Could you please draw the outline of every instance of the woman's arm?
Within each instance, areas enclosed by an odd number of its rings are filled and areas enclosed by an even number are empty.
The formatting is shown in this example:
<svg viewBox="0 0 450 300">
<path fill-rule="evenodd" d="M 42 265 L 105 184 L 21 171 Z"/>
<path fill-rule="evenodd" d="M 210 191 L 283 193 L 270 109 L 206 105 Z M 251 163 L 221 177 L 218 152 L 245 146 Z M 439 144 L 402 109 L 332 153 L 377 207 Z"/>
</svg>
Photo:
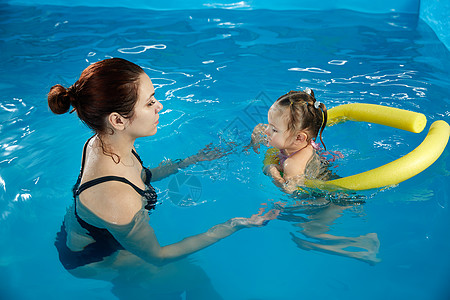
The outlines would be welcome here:
<svg viewBox="0 0 450 300">
<path fill-rule="evenodd" d="M 197 251 L 207 247 L 213 244 L 243 228 L 256 227 L 264 226 L 268 221 L 274 219 L 279 214 L 274 211 L 270 211 L 264 215 L 258 214 L 253 215 L 251 218 L 233 218 L 224 223 L 216 225 L 205 232 L 194 236 L 188 237 L 177 243 L 162 247 L 160 254 L 163 261 L 168 261 L 186 256 Z"/>
<path fill-rule="evenodd" d="M 184 159 L 178 159 L 174 161 L 168 160 L 161 162 L 159 166 L 155 168 L 151 169 L 152 175 L 152 182 L 155 181 L 161 180 L 171 175 L 176 174 L 180 170 L 202 161 L 209 161 L 217 159 L 222 157 L 227 154 L 216 147 L 212 148 L 211 145 L 213 144 L 208 144 L 196 154 L 188 157 Z"/>
<path fill-rule="evenodd" d="M 216 225 L 203 233 L 186 238 L 176 243 L 161 247 L 157 239 L 154 231 L 149 222 L 149 217 L 147 211 L 142 208 L 142 201 L 141 196 L 134 191 L 130 186 L 120 183 L 106 182 L 85 192 L 96 192 L 96 197 L 89 197 L 83 201 L 80 199 L 81 204 L 87 208 L 89 212 L 94 214 L 95 218 L 94 222 L 95 226 L 106 228 L 126 250 L 150 263 L 157 265 L 162 265 L 175 260 L 182 258 L 199 250 L 207 247 L 243 228 L 258 227 L 265 225 L 268 221 L 276 218 L 279 211 L 272 210 L 264 214 L 263 208 L 259 213 L 249 218 L 234 218 L 224 223 Z M 94 198 L 96 201 L 89 201 Z"/>
<path fill-rule="evenodd" d="M 148 216 L 145 210 L 137 213 L 141 214 L 130 232 L 125 233 L 115 230 L 116 225 L 110 225 L 108 229 L 125 249 L 148 262 L 157 265 L 163 265 L 182 258 L 207 247 L 243 228 L 256 227 L 264 226 L 268 221 L 276 218 L 280 211 L 272 210 L 262 216 L 262 211 L 258 214 L 254 215 L 250 218 L 233 218 L 224 223 L 216 225 L 203 233 L 186 238 L 176 243 L 161 247 L 157 239 L 153 229 L 149 224 Z"/>
</svg>

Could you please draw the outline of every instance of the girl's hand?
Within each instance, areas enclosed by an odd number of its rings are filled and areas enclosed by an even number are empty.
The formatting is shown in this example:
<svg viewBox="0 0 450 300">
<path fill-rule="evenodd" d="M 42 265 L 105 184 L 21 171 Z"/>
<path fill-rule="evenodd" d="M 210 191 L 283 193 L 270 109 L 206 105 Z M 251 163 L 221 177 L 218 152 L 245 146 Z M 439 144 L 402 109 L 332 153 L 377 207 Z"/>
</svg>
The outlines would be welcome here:
<svg viewBox="0 0 450 300">
<path fill-rule="evenodd" d="M 269 164 L 271 165 L 267 165 L 263 170 L 264 174 L 265 174 L 271 177 L 275 185 L 281 188 L 283 188 L 286 183 L 286 180 L 282 177 L 280 172 L 284 171 L 283 170 L 281 166 L 277 164 Z"/>
<path fill-rule="evenodd" d="M 277 218 L 280 212 L 280 210 L 273 209 L 269 211 L 263 215 L 264 209 L 265 208 L 261 208 L 258 214 L 254 214 L 249 218 L 235 218 L 231 219 L 231 223 L 233 227 L 237 227 L 239 229 L 243 228 L 258 227 L 266 226 L 269 221 Z"/>
<path fill-rule="evenodd" d="M 282 169 L 282 168 L 280 165 L 276 164 L 271 164 L 264 167 L 263 172 L 265 174 L 272 177 L 274 179 L 278 180 L 283 179 L 281 175 Z"/>
<path fill-rule="evenodd" d="M 257 125 L 256 125 L 252 133 L 251 138 L 251 142 L 243 149 L 247 152 L 250 147 L 254 150 L 255 153 L 259 154 L 259 149 L 261 144 L 266 145 L 268 144 L 267 139 L 267 135 L 266 137 L 265 131 L 267 127 L 267 124 L 263 124 L 261 123 Z"/>
</svg>

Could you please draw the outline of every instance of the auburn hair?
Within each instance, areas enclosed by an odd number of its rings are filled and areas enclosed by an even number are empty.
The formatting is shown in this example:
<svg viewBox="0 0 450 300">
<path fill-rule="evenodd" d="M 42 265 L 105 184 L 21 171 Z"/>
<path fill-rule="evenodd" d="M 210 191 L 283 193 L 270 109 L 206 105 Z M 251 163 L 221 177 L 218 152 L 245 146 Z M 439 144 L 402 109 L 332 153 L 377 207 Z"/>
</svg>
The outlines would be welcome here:
<svg viewBox="0 0 450 300">
<path fill-rule="evenodd" d="M 112 58 L 97 62 L 87 67 L 81 74 L 79 79 L 71 86 L 66 88 L 59 84 L 52 87 L 48 95 L 48 104 L 52 112 L 56 114 L 63 114 L 69 111 L 71 105 L 78 116 L 86 125 L 97 133 L 105 134 L 107 130 L 106 119 L 112 112 L 116 112 L 126 118 L 132 118 L 134 113 L 134 107 L 138 99 L 139 79 L 140 75 L 144 72 L 142 68 L 135 64 L 124 59 L 118 58 Z"/>
</svg>

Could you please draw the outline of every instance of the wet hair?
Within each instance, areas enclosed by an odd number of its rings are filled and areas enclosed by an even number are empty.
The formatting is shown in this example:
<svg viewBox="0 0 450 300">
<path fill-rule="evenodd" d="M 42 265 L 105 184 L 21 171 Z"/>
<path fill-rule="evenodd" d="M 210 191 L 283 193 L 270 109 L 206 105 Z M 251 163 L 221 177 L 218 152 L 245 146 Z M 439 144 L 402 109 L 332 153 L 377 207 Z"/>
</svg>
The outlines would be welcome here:
<svg viewBox="0 0 450 300">
<path fill-rule="evenodd" d="M 138 99 L 139 78 L 144 72 L 142 68 L 135 64 L 123 59 L 117 58 L 113 58 L 100 61 L 93 64 L 86 68 L 81 74 L 79 79 L 71 86 L 67 88 L 59 84 L 53 86 L 48 94 L 48 105 L 52 112 L 56 114 L 64 114 L 72 107 L 71 113 L 75 110 L 81 121 L 99 135 L 102 148 L 104 154 L 110 156 L 116 164 L 120 162 L 120 157 L 116 154 L 109 151 L 105 148 L 100 135 L 108 133 L 113 135 L 113 130 L 107 126 L 107 118 L 111 113 L 115 112 L 128 119 L 132 119 L 135 105 Z"/>
<path fill-rule="evenodd" d="M 70 107 L 74 107 L 71 112 L 76 111 L 79 118 L 90 128 L 98 134 L 105 134 L 108 130 L 106 119 L 109 114 L 115 112 L 126 118 L 132 118 L 134 114 L 134 107 L 138 99 L 139 78 L 144 72 L 142 68 L 135 64 L 123 59 L 117 58 L 113 58 L 100 61 L 93 64 L 86 68 L 81 74 L 79 79 L 71 86 L 66 88 L 59 84 L 52 87 L 48 95 L 48 104 L 52 112 L 56 114 L 63 114 L 69 111 Z"/>
<path fill-rule="evenodd" d="M 317 101 L 312 90 L 308 93 L 303 91 L 291 91 L 277 99 L 275 103 L 281 107 L 289 109 L 287 124 L 288 125 L 288 129 L 292 134 L 296 131 L 306 131 L 308 137 L 307 142 L 311 141 L 311 139 L 316 140 L 318 135 L 323 146 L 326 150 L 326 147 L 322 139 L 322 133 L 327 123 L 327 110 L 325 105 Z"/>
</svg>

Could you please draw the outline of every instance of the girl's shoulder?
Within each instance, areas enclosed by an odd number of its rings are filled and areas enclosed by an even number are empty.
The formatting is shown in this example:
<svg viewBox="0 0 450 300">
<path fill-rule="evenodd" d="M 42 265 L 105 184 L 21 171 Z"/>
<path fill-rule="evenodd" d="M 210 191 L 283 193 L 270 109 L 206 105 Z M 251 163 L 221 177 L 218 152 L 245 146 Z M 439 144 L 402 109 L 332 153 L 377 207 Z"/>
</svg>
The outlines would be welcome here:
<svg viewBox="0 0 450 300">
<path fill-rule="evenodd" d="M 293 155 L 286 160 L 286 162 L 289 161 L 294 162 L 294 163 L 306 166 L 307 163 L 313 158 L 316 151 L 310 146 L 307 146 L 307 147 L 301 150 L 297 153 Z"/>
<path fill-rule="evenodd" d="M 315 150 L 310 147 L 306 147 L 308 148 L 303 149 L 294 155 L 286 159 L 283 166 L 284 172 L 288 177 L 293 177 L 304 174 L 307 166 L 311 159 L 313 158 Z"/>
</svg>

